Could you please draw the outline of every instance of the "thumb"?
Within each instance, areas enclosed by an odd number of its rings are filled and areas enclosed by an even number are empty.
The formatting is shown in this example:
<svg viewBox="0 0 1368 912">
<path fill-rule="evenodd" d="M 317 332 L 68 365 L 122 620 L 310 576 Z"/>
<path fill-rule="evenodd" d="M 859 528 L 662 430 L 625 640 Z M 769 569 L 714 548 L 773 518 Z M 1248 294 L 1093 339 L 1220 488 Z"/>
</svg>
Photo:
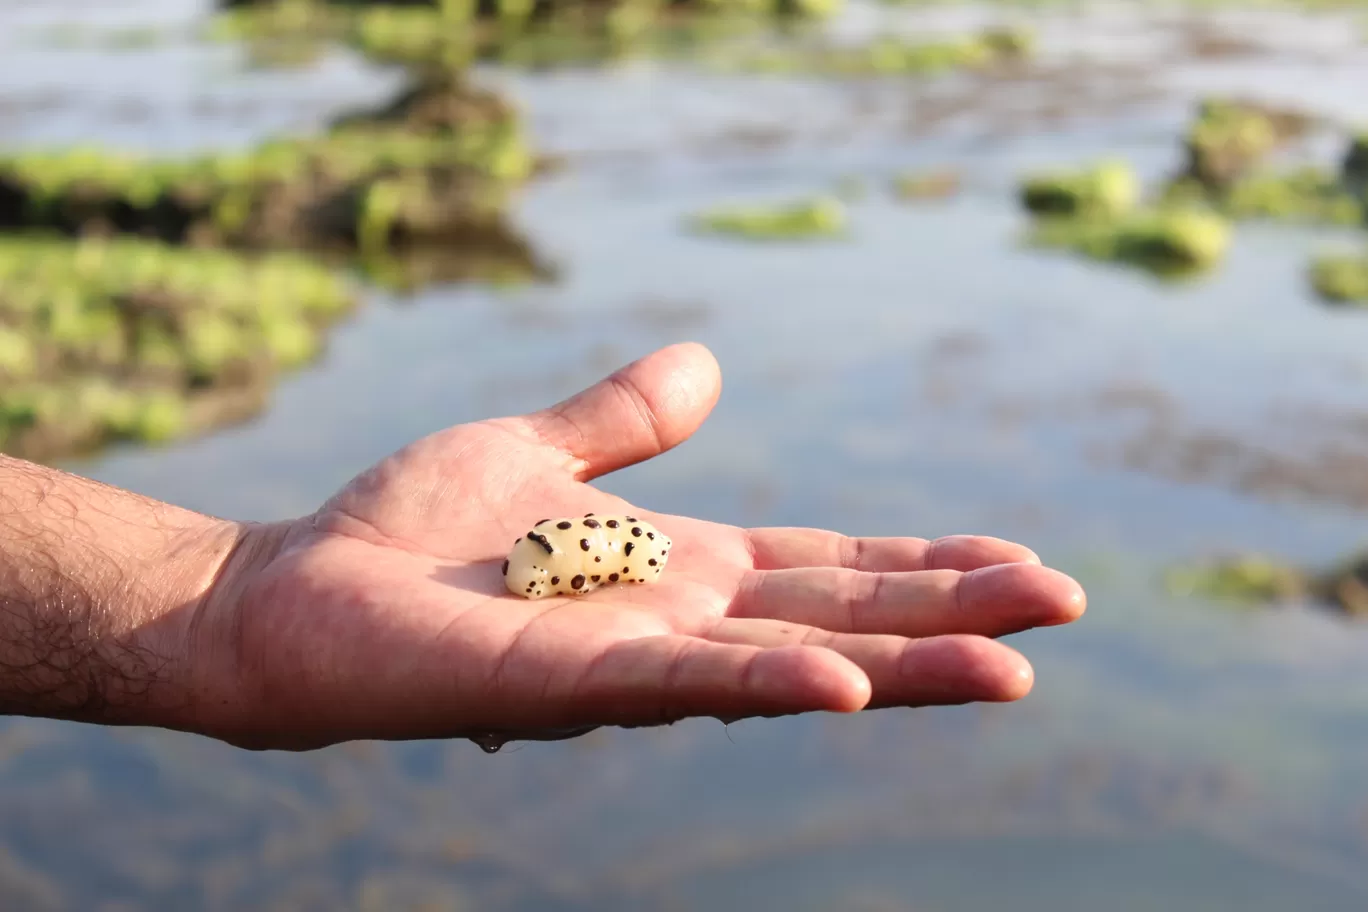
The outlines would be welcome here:
<svg viewBox="0 0 1368 912">
<path fill-rule="evenodd" d="M 586 481 L 658 455 L 682 443 L 698 429 L 716 404 L 721 390 L 720 366 L 707 348 L 697 343 L 683 343 L 666 347 L 629 364 L 589 388 L 552 407 L 526 416 L 522 419 L 542 442 L 566 453 L 581 463 L 575 474 L 578 480 Z"/>
</svg>

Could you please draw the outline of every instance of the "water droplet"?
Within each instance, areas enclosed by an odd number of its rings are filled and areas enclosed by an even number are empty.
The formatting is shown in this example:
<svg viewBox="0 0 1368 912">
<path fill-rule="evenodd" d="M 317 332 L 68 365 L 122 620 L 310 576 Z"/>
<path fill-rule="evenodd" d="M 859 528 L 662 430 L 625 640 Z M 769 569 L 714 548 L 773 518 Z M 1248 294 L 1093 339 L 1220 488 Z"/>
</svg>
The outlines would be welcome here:
<svg viewBox="0 0 1368 912">
<path fill-rule="evenodd" d="M 475 744 L 488 754 L 496 753 L 509 743 L 516 741 L 561 741 L 580 737 L 597 729 L 599 725 L 587 725 L 574 728 L 483 731 L 462 735 L 468 740 Z"/>
<path fill-rule="evenodd" d="M 504 737 L 493 733 L 482 733 L 469 736 L 469 740 L 476 744 L 487 754 L 493 754 L 499 752 L 501 749 L 510 739 Z"/>
</svg>

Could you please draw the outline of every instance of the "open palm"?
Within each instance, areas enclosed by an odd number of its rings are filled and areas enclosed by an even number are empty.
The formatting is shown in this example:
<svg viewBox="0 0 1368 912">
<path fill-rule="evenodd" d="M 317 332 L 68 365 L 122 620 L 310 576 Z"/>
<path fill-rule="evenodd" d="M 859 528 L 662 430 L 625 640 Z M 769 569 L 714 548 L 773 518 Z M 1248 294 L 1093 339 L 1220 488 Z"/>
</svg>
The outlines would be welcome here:
<svg viewBox="0 0 1368 912">
<path fill-rule="evenodd" d="M 652 725 L 692 716 L 724 718 L 1017 699 L 1029 690 L 1033 672 L 1024 658 L 992 636 L 1071 621 L 1083 612 L 1083 591 L 1018 544 L 979 537 L 855 539 L 811 529 L 745 529 L 648 511 L 601 491 L 586 482 L 674 447 L 695 431 L 715 404 L 721 386 L 716 363 L 700 345 L 678 345 L 646 357 L 558 406 L 536 414 L 458 426 L 420 440 L 363 473 L 313 515 L 281 527 L 261 527 L 260 541 L 244 545 L 240 572 L 210 608 L 215 628 L 229 631 L 239 699 L 222 724 L 224 737 L 247 746 L 307 748 L 358 738 L 424 738 L 508 732 L 532 738 L 599 725 Z M 499 567 L 515 539 L 541 518 L 628 511 L 655 524 L 674 541 L 667 570 L 654 586 L 607 587 L 582 597 L 527 601 L 506 592 Z"/>
</svg>

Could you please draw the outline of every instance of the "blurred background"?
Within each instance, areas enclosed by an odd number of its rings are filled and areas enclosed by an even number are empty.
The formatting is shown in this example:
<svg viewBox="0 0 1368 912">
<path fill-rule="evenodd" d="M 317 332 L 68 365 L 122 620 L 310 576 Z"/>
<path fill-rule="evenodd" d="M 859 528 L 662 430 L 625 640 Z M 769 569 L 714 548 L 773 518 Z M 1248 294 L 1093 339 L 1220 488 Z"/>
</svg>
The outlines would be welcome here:
<svg viewBox="0 0 1368 912">
<path fill-rule="evenodd" d="M 7 910 L 907 910 L 1353 910 L 1368 904 L 1368 645 L 1361 546 L 1368 500 L 1368 254 L 1364 233 L 1368 143 L 1368 12 L 1353 2 L 894 2 L 890 0 L 537 0 L 234 3 L 193 0 L 1 0 L 0 5 L 0 448 L 219 516 L 268 520 L 309 511 L 369 462 L 440 426 L 544 406 L 660 345 L 696 338 L 719 356 L 727 383 L 715 416 L 679 450 L 606 479 L 603 487 L 655 509 L 745 525 L 801 524 L 869 535 L 991 534 L 1025 542 L 1088 588 L 1091 611 L 1076 626 L 1011 638 L 1036 664 L 1038 685 L 1021 704 L 614 731 L 487 754 L 471 743 L 356 744 L 304 755 L 245 753 L 185 735 L 16 720 L 0 723 L 0 904 Z"/>
</svg>

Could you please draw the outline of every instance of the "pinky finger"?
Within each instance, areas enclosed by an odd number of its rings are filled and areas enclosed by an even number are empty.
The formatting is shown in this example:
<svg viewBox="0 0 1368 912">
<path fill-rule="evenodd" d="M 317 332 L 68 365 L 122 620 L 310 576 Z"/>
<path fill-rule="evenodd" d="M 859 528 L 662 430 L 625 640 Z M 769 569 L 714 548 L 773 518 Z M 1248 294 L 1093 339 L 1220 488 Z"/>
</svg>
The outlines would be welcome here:
<svg viewBox="0 0 1368 912">
<path fill-rule="evenodd" d="M 579 682 L 572 697 L 581 712 L 606 724 L 633 726 L 664 724 L 695 716 L 735 719 L 753 716 L 775 716 L 814 711 L 855 712 L 865 707 L 871 696 L 871 684 L 865 672 L 849 659 L 821 646 L 785 645 L 769 648 L 752 645 L 718 643 L 682 635 L 663 635 L 619 642 L 606 650 Z"/>
</svg>

